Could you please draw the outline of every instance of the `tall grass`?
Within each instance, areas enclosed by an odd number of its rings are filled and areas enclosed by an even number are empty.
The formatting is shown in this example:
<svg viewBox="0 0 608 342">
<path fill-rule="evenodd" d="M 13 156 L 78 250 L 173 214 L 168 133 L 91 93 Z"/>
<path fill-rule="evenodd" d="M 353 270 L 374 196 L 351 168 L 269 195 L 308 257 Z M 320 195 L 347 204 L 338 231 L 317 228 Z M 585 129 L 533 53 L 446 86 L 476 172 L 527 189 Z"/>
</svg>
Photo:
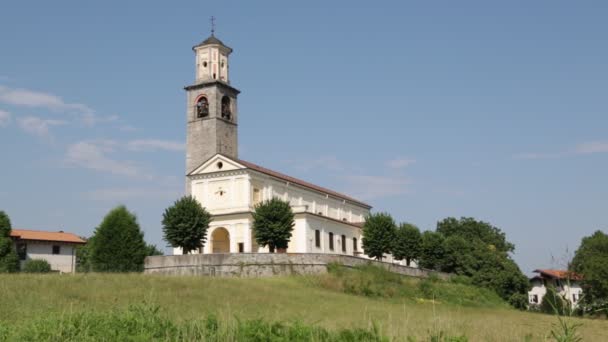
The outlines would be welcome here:
<svg viewBox="0 0 608 342">
<path fill-rule="evenodd" d="M 216 317 L 217 323 L 223 329 L 242 323 L 260 320 L 266 328 L 277 324 L 284 326 L 300 325 L 313 329 L 320 328 L 333 335 L 343 330 L 363 329 L 368 332 L 376 330 L 380 336 L 399 341 L 430 341 L 432 337 L 452 342 L 459 336 L 465 335 L 471 341 L 549 341 L 554 317 L 509 309 L 506 305 L 459 305 L 455 297 L 460 284 L 436 282 L 431 284 L 438 297 L 445 296 L 435 289 L 445 286 L 456 292 L 449 296 L 456 300 L 419 298 L 419 283 L 414 282 L 408 291 L 418 294 L 413 298 L 396 295 L 391 297 L 378 295 L 369 296 L 347 293 L 319 285 L 325 277 L 303 277 L 297 276 L 254 279 L 195 277 L 174 277 L 133 274 L 20 275 L 0 275 L 0 337 L 8 329 L 12 337 L 22 337 L 23 331 L 32 330 L 35 325 L 46 325 L 50 328 L 69 327 L 80 317 L 85 321 L 108 319 L 107 315 L 135 315 L 126 311 L 145 302 L 158 309 L 158 314 L 182 331 L 189 331 L 187 327 L 206 324 L 209 317 Z M 584 341 L 608 341 L 608 322 L 604 320 L 583 320 L 573 317 L 572 322 L 585 322 L 577 331 Z M 28 339 L 10 338 L 10 342 Z"/>
<path fill-rule="evenodd" d="M 240 320 L 222 321 L 212 315 L 202 319 L 177 322 L 160 311 L 160 307 L 152 305 L 133 305 L 126 309 L 101 312 L 88 311 L 83 313 L 48 317 L 10 328 L 6 327 L 0 328 L 0 341 L 29 341 L 52 342 L 68 341 L 79 342 L 106 341 L 271 341 L 317 341 L 321 342 L 346 341 L 388 341 L 387 337 L 382 337 L 377 329 L 345 329 L 337 331 L 329 331 L 323 328 L 306 325 L 296 322 L 292 323 L 268 322 L 261 320 Z"/>
</svg>

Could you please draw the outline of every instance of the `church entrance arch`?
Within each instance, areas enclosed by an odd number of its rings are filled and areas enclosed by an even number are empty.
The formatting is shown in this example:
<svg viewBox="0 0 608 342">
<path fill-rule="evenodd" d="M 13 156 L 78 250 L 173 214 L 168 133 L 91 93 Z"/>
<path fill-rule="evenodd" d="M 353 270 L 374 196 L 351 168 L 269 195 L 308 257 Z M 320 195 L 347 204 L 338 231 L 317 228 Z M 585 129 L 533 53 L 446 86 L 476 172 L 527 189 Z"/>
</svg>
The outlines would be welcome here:
<svg viewBox="0 0 608 342">
<path fill-rule="evenodd" d="M 212 253 L 230 253 L 230 236 L 228 231 L 224 228 L 217 228 L 212 232 L 211 239 L 211 245 Z"/>
</svg>

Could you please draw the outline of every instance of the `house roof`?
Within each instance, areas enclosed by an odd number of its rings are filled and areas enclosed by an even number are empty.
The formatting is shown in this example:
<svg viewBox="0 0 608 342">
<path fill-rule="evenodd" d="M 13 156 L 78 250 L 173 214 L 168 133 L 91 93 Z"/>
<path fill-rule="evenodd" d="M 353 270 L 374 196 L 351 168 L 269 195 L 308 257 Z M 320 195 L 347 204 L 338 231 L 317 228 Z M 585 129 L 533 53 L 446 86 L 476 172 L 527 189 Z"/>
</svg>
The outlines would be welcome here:
<svg viewBox="0 0 608 342">
<path fill-rule="evenodd" d="M 285 181 L 299 185 L 303 187 L 308 188 L 320 192 L 345 200 L 349 201 L 368 208 L 371 208 L 371 205 L 335 191 L 292 177 L 276 171 L 271 170 L 253 163 L 246 161 L 238 159 L 234 159 L 235 161 L 252 170 L 269 175 L 273 177 L 281 179 Z"/>
<path fill-rule="evenodd" d="M 23 240 L 47 241 L 58 242 L 74 243 L 81 244 L 85 244 L 86 242 L 75 234 L 63 232 L 63 231 L 54 232 L 19 229 L 12 229 L 10 236 L 16 238 Z"/>
<path fill-rule="evenodd" d="M 565 270 L 543 269 L 538 269 L 534 270 L 535 273 L 539 273 L 541 277 L 553 278 L 556 279 L 562 279 L 581 280 L 582 276 L 574 272 L 569 271 Z"/>
</svg>

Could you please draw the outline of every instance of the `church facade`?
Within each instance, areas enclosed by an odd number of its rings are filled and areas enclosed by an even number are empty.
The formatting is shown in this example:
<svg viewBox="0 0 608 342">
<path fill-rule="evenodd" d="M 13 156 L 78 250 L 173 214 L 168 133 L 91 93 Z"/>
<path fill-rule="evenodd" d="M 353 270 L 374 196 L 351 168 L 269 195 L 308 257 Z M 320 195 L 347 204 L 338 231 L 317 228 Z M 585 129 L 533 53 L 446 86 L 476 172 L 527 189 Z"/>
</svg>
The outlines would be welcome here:
<svg viewBox="0 0 608 342">
<path fill-rule="evenodd" d="M 295 226 L 287 249 L 289 253 L 331 253 L 362 256 L 361 230 L 364 219 L 369 214 L 371 206 L 359 200 L 240 159 L 238 155 L 238 113 L 237 99 L 240 92 L 229 83 L 229 57 L 233 50 L 213 35 L 194 47 L 196 75 L 194 84 L 185 87 L 187 94 L 186 192 L 196 198 L 213 216 L 207 235 L 207 241 L 202 249 L 191 253 L 264 253 L 269 251 L 257 245 L 252 230 L 252 213 L 256 204 L 275 197 L 289 202 L 295 215 Z M 174 254 L 183 254 L 180 248 L 174 248 Z"/>
</svg>

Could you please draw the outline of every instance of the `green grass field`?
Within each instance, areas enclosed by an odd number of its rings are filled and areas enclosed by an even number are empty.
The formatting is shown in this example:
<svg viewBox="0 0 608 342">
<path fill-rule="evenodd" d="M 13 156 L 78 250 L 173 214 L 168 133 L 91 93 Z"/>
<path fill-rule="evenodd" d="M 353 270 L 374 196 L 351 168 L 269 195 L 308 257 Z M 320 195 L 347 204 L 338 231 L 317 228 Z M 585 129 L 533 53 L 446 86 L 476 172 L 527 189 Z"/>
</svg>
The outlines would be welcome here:
<svg viewBox="0 0 608 342">
<path fill-rule="evenodd" d="M 140 274 L 28 275 L 0 275 L 0 325 L 6 330 L 18 331 L 36 325 L 38 321 L 54 317 L 79 316 L 89 314 L 100 314 L 141 304 L 159 308 L 159 313 L 177 324 L 191 320 L 203 320 L 214 314 L 221 323 L 259 319 L 269 322 L 294 322 L 335 331 L 340 329 L 369 328 L 376 324 L 381 334 L 399 340 L 405 340 L 407 335 L 419 341 L 428 341 L 431 335 L 442 333 L 451 336 L 467 335 L 469 341 L 550 341 L 549 334 L 557 319 L 551 316 L 512 310 L 491 293 L 465 285 L 446 283 L 436 283 L 431 292 L 436 294 L 437 301 L 425 299 L 430 292 L 415 279 L 405 279 L 401 282 L 382 280 L 383 285 L 375 288 L 374 275 L 362 278 L 347 274 L 332 274 L 310 277 L 297 276 L 255 279 L 153 276 Z M 608 320 L 573 319 L 581 324 L 580 335 L 587 341 L 608 341 Z"/>
</svg>

